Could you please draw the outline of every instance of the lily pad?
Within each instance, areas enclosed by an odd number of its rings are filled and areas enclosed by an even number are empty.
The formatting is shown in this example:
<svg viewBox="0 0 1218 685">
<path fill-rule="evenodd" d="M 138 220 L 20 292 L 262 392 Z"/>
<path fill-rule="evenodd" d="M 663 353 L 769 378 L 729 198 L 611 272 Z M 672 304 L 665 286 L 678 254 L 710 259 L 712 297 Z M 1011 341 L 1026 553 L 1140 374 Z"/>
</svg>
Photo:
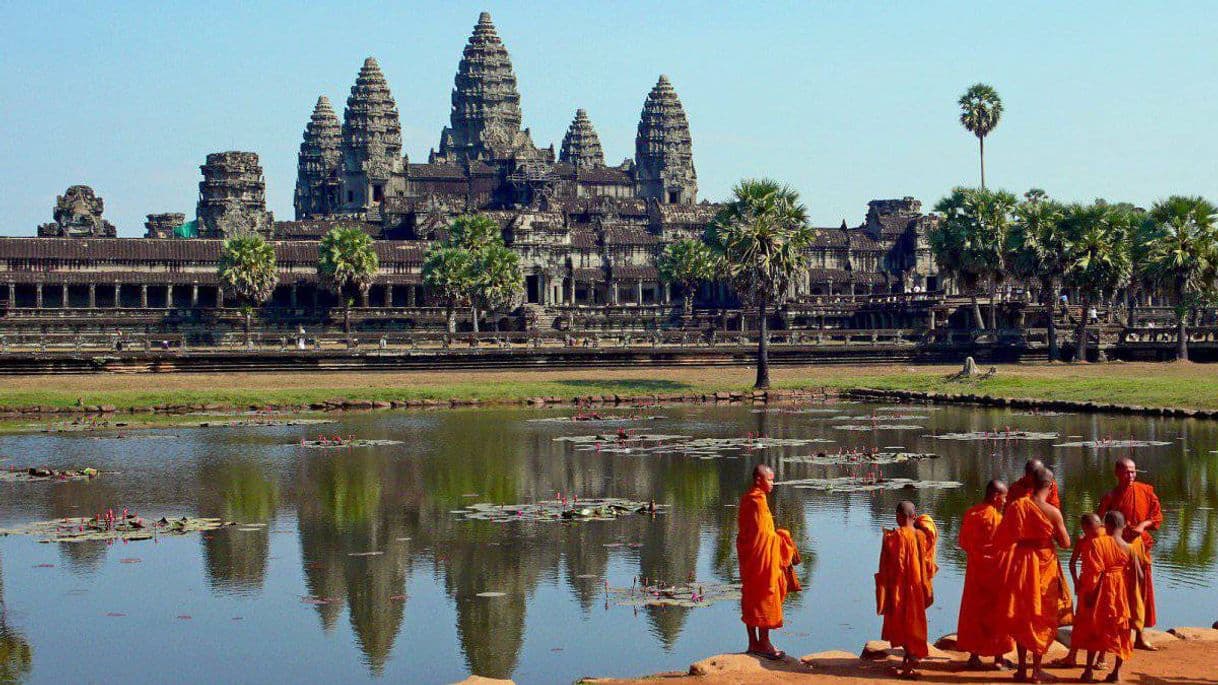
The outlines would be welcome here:
<svg viewBox="0 0 1218 685">
<path fill-rule="evenodd" d="M 1150 440 L 1112 440 L 1100 439 L 1102 440 L 1078 441 L 1053 444 L 1054 447 L 1078 447 L 1097 448 L 1101 449 L 1106 448 L 1138 448 L 1156 446 L 1164 446 L 1172 444 L 1171 442 Z"/>
<path fill-rule="evenodd" d="M 1054 432 L 1040 432 L 1020 430 L 1010 431 L 981 431 L 946 433 L 930 436 L 938 439 L 968 441 L 991 441 L 1014 440 L 1051 440 L 1056 439 L 1060 436 Z"/>
<path fill-rule="evenodd" d="M 663 514 L 668 507 L 650 502 L 635 501 L 617 498 L 599 498 L 595 499 L 545 500 L 533 503 L 504 505 L 488 503 L 471 504 L 466 510 L 454 512 L 465 520 L 479 520 L 499 523 L 518 522 L 541 522 L 574 523 L 593 521 L 609 521 L 635 514 Z"/>
<path fill-rule="evenodd" d="M 920 425 L 904 424 L 895 424 L 875 422 L 866 424 L 843 424 L 832 426 L 838 430 L 854 431 L 858 432 L 891 430 L 893 431 L 908 430 L 920 430 L 924 428 Z"/>
<path fill-rule="evenodd" d="M 151 522 L 133 515 L 124 520 L 108 521 L 95 518 L 71 517 L 49 521 L 35 522 L 11 528 L 0 529 L 0 536 L 13 535 L 29 535 L 42 538 L 40 542 L 64 542 L 69 543 L 89 541 L 144 540 L 167 535 L 182 535 L 236 525 L 218 518 L 195 518 L 183 517 L 171 520 L 166 518 Z"/>
<path fill-rule="evenodd" d="M 91 480 L 97 477 L 100 473 L 97 469 L 89 467 L 78 469 L 65 469 L 61 470 L 42 467 L 33 467 L 24 469 L 11 468 L 0 472 L 0 483 L 7 483 L 44 482 L 49 481 L 58 482 L 81 481 Z"/>
<path fill-rule="evenodd" d="M 778 482 L 774 485 L 787 485 L 802 489 L 809 489 L 836 492 L 862 492 L 882 490 L 915 489 L 944 489 L 961 487 L 962 483 L 953 481 L 916 480 L 905 478 L 884 478 L 848 477 L 796 479 Z"/>
<path fill-rule="evenodd" d="M 360 448 L 403 444 L 402 441 L 382 439 L 362 439 L 348 440 L 342 439 L 336 440 L 319 439 L 315 440 L 304 440 L 300 441 L 299 445 L 306 448 L 321 449 Z"/>
<path fill-rule="evenodd" d="M 789 457 L 782 459 L 789 463 L 800 463 L 818 465 L 852 465 L 859 464 L 876 465 L 897 464 L 928 459 L 938 458 L 938 454 L 930 453 L 902 452 L 847 452 L 836 454 L 823 454 Z"/>
<path fill-rule="evenodd" d="M 631 587 L 606 587 L 607 596 L 620 606 L 650 607 L 675 607 L 694 608 L 705 607 L 723 601 L 739 601 L 741 597 L 741 584 L 701 583 L 695 581 L 673 585 L 669 584 L 661 584 L 635 585 Z"/>
</svg>

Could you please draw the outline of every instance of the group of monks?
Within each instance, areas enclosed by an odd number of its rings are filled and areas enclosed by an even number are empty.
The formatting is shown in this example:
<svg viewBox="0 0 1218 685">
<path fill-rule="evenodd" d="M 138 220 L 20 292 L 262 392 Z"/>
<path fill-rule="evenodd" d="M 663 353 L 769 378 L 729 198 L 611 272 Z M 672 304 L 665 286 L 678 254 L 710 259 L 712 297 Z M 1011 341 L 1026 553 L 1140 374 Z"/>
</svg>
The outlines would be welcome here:
<svg viewBox="0 0 1218 685">
<path fill-rule="evenodd" d="M 1081 680 L 1093 683 L 1107 653 L 1115 660 L 1106 682 L 1119 682 L 1121 667 L 1134 648 L 1151 649 L 1142 632 L 1156 623 L 1151 567 L 1152 533 L 1164 520 L 1152 486 L 1138 481 L 1134 460 L 1122 457 L 1115 465 L 1116 486 L 1102 498 L 1097 512 L 1084 514 L 1080 519 L 1081 535 L 1073 542 L 1067 530 L 1054 474 L 1035 458 L 1026 464 L 1024 476 L 1009 486 L 997 479 L 987 484 L 984 501 L 965 512 L 957 541 L 968 558 L 955 647 L 969 654 L 969 669 L 1006 668 L 1005 656 L 1014 650 L 1019 658 L 1013 679 L 1022 683 L 1052 680 L 1042 669 L 1042 658 L 1056 639 L 1060 626 L 1072 625 L 1069 655 L 1049 665 L 1073 668 L 1078 652 L 1086 652 Z M 916 678 L 918 662 L 929 654 L 926 610 L 934 601 L 933 579 L 936 573 L 937 525 L 928 515 L 918 515 L 913 502 L 903 501 L 896 508 L 896 528 L 884 531 L 875 583 L 877 613 L 883 616 L 882 638 L 905 652 L 897 673 L 901 677 Z M 742 619 L 748 631 L 748 652 L 773 660 L 786 656 L 770 642 L 769 631 L 783 626 L 782 601 L 788 593 L 800 590 L 793 568 L 801 559 L 789 532 L 775 527 L 765 496 L 773 489 L 773 471 L 760 464 L 754 469 L 752 486 L 740 501 L 737 545 L 742 581 Z M 1072 600 L 1055 548 L 1073 548 L 1069 566 L 1077 602 Z M 983 663 L 983 657 L 993 657 L 993 665 Z"/>
</svg>

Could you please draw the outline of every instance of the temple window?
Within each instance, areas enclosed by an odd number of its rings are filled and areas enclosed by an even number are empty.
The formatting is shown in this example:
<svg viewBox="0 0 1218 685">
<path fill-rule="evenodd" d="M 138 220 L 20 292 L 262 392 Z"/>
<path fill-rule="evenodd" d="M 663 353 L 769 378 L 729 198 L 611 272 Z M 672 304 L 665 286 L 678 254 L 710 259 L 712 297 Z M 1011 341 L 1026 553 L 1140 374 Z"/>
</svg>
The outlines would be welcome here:
<svg viewBox="0 0 1218 685">
<path fill-rule="evenodd" d="M 383 202 L 384 198 L 384 189 L 382 185 L 377 184 L 373 186 L 373 201 L 377 203 Z"/>
</svg>

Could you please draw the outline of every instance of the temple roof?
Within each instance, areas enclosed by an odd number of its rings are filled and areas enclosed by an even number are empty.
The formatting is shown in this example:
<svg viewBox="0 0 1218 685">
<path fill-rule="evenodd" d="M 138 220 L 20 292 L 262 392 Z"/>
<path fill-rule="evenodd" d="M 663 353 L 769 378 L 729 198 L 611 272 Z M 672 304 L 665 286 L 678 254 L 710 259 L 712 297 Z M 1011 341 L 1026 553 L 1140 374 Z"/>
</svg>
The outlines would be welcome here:
<svg viewBox="0 0 1218 685">
<path fill-rule="evenodd" d="M 402 144 L 400 120 L 398 110 L 387 83 L 376 60 L 369 56 L 364 62 L 348 97 L 342 128 L 343 144 L 364 152 L 367 157 L 400 157 Z"/>
<path fill-rule="evenodd" d="M 650 170 L 667 169 L 677 171 L 691 179 L 696 178 L 692 157 L 692 144 L 688 121 L 679 98 L 666 75 L 661 75 L 647 97 L 642 110 L 636 136 L 636 163 L 639 167 Z"/>
<path fill-rule="evenodd" d="M 559 160 L 572 165 L 578 169 L 604 167 L 604 155 L 599 138 L 585 110 L 581 108 L 577 110 L 574 118 L 563 139 Z"/>
<path fill-rule="evenodd" d="M 341 125 L 327 97 L 322 95 L 318 99 L 309 121 L 304 131 L 299 153 L 298 163 L 299 181 L 308 178 L 323 178 L 341 164 Z"/>
</svg>

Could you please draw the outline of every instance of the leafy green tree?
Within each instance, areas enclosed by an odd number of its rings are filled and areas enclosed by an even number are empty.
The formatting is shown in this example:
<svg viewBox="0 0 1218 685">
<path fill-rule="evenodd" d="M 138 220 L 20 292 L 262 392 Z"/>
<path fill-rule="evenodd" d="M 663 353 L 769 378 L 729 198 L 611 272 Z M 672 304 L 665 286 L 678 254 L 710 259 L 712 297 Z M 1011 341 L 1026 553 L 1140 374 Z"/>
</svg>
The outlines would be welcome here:
<svg viewBox="0 0 1218 685">
<path fill-rule="evenodd" d="M 935 211 L 943 217 L 928 233 L 928 241 L 940 269 L 953 277 L 961 288 L 970 294 L 975 323 L 978 329 L 986 329 L 978 301 L 978 291 L 987 287 L 991 295 L 990 328 L 997 328 L 995 293 L 998 284 L 1006 277 L 1005 259 L 1007 247 L 1007 237 L 1014 219 L 1015 197 L 1010 192 L 958 187 L 936 205 Z"/>
<path fill-rule="evenodd" d="M 490 246 L 476 253 L 473 300 L 475 308 L 475 331 L 477 331 L 477 308 L 495 314 L 512 310 L 518 307 L 523 303 L 525 291 L 523 274 L 520 264 L 519 256 L 501 243 Z"/>
<path fill-rule="evenodd" d="M 497 245 L 504 245 L 502 234 L 499 224 L 489 216 L 482 214 L 471 214 L 457 217 L 450 225 L 446 242 L 449 247 L 456 247 L 476 252 Z"/>
<path fill-rule="evenodd" d="M 1100 201 L 1088 206 L 1072 205 L 1065 209 L 1062 224 L 1066 242 L 1066 268 L 1064 282 L 1079 292 L 1082 313 L 1076 330 L 1075 361 L 1085 361 L 1088 330 L 1088 310 L 1093 303 L 1099 301 L 1105 292 L 1111 292 L 1127 282 L 1132 272 L 1131 252 L 1127 248 L 1139 222 L 1137 214 L 1128 207 L 1112 205 Z"/>
<path fill-rule="evenodd" d="M 960 122 L 967 130 L 978 138 L 980 149 L 981 189 L 985 189 L 984 140 L 998 125 L 1003 111 L 1003 104 L 996 90 L 987 84 L 977 83 L 970 87 L 961 97 L 958 102 L 961 108 Z"/>
<path fill-rule="evenodd" d="M 1006 262 L 1012 275 L 1028 283 L 1037 283 L 1041 301 L 1047 309 L 1047 337 L 1049 360 L 1054 361 L 1060 360 L 1060 354 L 1055 315 L 1062 279 L 1066 269 L 1065 237 L 1062 226 L 1064 206 L 1047 198 L 1041 190 L 1039 194 L 1030 191 L 1015 209 L 1015 219 L 1007 236 L 1007 251 Z"/>
<path fill-rule="evenodd" d="M 661 279 L 668 283 L 675 283 L 681 286 L 683 294 L 683 314 L 688 317 L 692 312 L 694 295 L 700 284 L 715 279 L 716 265 L 714 256 L 708 245 L 701 240 L 685 239 L 668 245 L 658 260 L 658 268 Z"/>
<path fill-rule="evenodd" d="M 379 258 L 376 253 L 372 238 L 358 228 L 337 226 L 329 231 L 319 242 L 318 276 L 321 282 L 340 299 L 344 308 L 344 332 L 347 338 L 347 345 L 350 346 L 350 309 L 356 294 L 363 295 L 367 293 L 379 269 Z"/>
<path fill-rule="evenodd" d="M 733 197 L 714 218 L 707 229 L 707 242 L 721 265 L 724 274 L 732 283 L 743 301 L 756 307 L 759 319 L 756 388 L 769 388 L 768 337 L 768 317 L 770 304 L 787 296 L 793 277 L 805 266 L 807 249 L 814 239 L 815 231 L 809 226 L 806 207 L 801 203 L 797 192 L 770 179 L 748 179 L 740 182 L 733 188 Z"/>
<path fill-rule="evenodd" d="M 456 331 L 455 308 L 469 302 L 475 279 L 475 261 L 469 250 L 440 244 L 433 247 L 427 252 L 422 269 L 422 279 L 425 286 L 432 294 L 444 304 L 446 311 L 447 329 L 450 334 Z"/>
<path fill-rule="evenodd" d="M 243 312 L 245 341 L 247 348 L 251 342 L 250 332 L 253 309 L 261 306 L 270 299 L 279 280 L 274 248 L 259 234 L 248 234 L 226 239 L 222 246 L 217 275 L 223 289 L 241 303 Z"/>
<path fill-rule="evenodd" d="M 1211 300 L 1215 292 L 1215 279 L 1218 275 L 1218 211 L 1213 204 L 1200 197 L 1173 196 L 1153 206 L 1140 238 L 1139 269 L 1150 281 L 1168 293 L 1173 300 L 1177 319 L 1177 359 L 1188 361 L 1187 319 L 1189 310 Z"/>
</svg>

